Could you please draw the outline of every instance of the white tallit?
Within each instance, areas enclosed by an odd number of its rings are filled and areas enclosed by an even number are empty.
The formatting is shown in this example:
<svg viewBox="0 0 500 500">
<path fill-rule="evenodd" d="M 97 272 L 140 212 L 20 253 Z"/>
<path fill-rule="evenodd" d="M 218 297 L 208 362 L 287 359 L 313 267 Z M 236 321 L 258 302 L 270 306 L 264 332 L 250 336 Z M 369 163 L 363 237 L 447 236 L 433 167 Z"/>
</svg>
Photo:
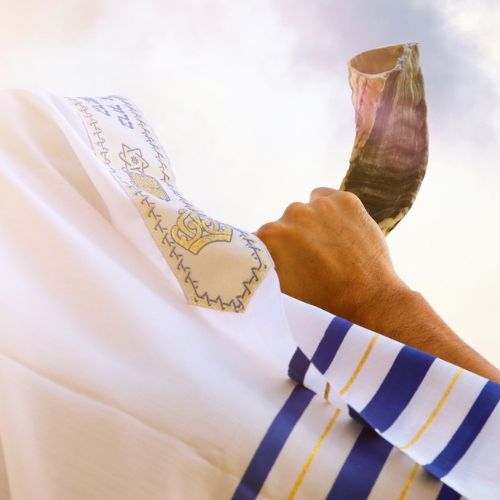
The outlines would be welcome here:
<svg viewBox="0 0 500 500">
<path fill-rule="evenodd" d="M 0 498 L 16 500 L 129 500 L 249 498 L 460 498 L 494 499 L 499 493 L 499 385 L 281 294 L 270 256 L 262 243 L 253 235 L 211 219 L 182 196 L 162 146 L 133 103 L 118 97 L 71 99 L 17 90 L 0 92 Z"/>
</svg>

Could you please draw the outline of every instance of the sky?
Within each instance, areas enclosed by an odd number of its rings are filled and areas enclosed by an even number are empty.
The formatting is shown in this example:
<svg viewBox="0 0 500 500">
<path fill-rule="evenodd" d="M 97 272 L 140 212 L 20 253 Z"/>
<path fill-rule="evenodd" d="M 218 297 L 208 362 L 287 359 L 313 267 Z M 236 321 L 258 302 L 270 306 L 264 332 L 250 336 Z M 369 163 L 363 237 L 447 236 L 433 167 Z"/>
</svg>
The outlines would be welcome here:
<svg viewBox="0 0 500 500">
<path fill-rule="evenodd" d="M 0 87 L 42 88 L 57 94 L 86 96 L 116 94 L 128 96 L 142 109 L 169 154 L 180 188 L 197 206 L 217 219 L 253 231 L 265 222 L 276 220 L 291 201 L 307 201 L 311 190 L 318 186 L 338 187 L 347 168 L 354 137 L 354 117 L 347 80 L 347 61 L 362 50 L 403 42 L 419 42 L 429 112 L 430 152 L 427 174 L 413 209 L 387 239 L 396 269 L 409 286 L 421 292 L 462 339 L 500 366 L 500 84 L 500 3 L 496 0 L 331 0 L 258 0 L 239 2 L 228 0 L 173 0 L 133 2 L 129 0 L 0 1 Z"/>
</svg>

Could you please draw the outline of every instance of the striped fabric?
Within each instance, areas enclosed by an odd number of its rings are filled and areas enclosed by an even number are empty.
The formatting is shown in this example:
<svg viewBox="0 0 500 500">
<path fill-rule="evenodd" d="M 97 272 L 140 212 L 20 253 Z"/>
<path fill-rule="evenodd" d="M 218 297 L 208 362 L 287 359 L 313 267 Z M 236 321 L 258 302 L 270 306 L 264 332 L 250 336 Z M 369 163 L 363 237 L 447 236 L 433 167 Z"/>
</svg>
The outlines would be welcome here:
<svg viewBox="0 0 500 500">
<path fill-rule="evenodd" d="M 338 499 L 390 498 L 387 488 L 396 486 L 395 481 L 387 481 L 387 477 L 405 462 L 411 465 L 400 490 L 394 492 L 393 498 L 427 498 L 450 499 L 465 496 L 469 498 L 495 498 L 498 493 L 498 446 L 480 449 L 481 441 L 488 439 L 498 442 L 498 415 L 497 406 L 500 395 L 499 385 L 411 347 L 399 343 L 332 315 L 325 330 L 300 328 L 294 332 L 305 341 L 305 351 L 298 347 L 290 362 L 289 375 L 297 384 L 269 428 L 251 461 L 233 497 L 237 499 L 255 498 L 259 493 L 280 451 L 286 452 L 286 439 L 299 425 L 306 406 L 322 396 L 326 400 L 335 392 L 348 406 L 348 415 L 344 412 L 343 418 L 360 422 L 359 434 L 345 451 L 341 466 L 332 475 L 331 486 L 325 498 Z M 295 498 L 314 458 L 333 424 L 329 422 L 287 498 Z M 334 403 L 340 406 L 337 412 L 341 412 L 342 400 Z M 467 462 L 466 475 L 461 466 Z"/>
<path fill-rule="evenodd" d="M 483 378 L 282 294 L 266 248 L 248 233 L 210 219 L 181 194 L 164 150 L 149 125 L 130 101 L 115 97 L 65 99 L 48 94 L 17 90 L 0 92 L 0 243 L 0 275 L 7 286 L 0 289 L 0 500 L 47 500 L 284 499 L 453 499 L 463 497 L 484 500 L 499 498 L 499 386 Z M 187 245 L 191 227 L 197 246 Z M 223 301 L 216 290 L 233 293 Z M 204 293 L 198 275 L 213 296 Z"/>
</svg>

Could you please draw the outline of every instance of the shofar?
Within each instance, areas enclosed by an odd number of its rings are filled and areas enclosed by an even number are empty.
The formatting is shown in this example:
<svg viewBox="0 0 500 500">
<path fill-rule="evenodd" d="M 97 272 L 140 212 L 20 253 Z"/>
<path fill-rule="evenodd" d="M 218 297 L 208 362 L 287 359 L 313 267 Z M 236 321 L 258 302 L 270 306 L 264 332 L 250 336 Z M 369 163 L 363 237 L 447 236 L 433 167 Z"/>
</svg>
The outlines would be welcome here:
<svg viewBox="0 0 500 500">
<path fill-rule="evenodd" d="M 352 91 L 352 99 L 356 114 L 356 136 L 349 167 L 340 189 L 352 192 L 359 197 L 367 210 L 386 235 L 392 230 L 411 208 L 424 176 L 428 158 L 428 134 L 423 79 L 419 63 L 419 53 L 417 44 L 402 44 L 363 52 L 349 61 L 349 81 Z"/>
</svg>

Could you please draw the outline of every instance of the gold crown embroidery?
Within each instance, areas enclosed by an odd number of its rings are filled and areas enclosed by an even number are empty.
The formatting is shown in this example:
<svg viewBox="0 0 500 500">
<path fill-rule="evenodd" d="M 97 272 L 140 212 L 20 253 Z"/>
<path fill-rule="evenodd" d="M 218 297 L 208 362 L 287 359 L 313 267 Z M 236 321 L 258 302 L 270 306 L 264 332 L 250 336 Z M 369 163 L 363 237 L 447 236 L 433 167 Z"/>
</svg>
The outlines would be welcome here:
<svg viewBox="0 0 500 500">
<path fill-rule="evenodd" d="M 139 211 L 151 235 L 171 268 L 184 292 L 188 303 L 216 310 L 240 313 L 244 311 L 255 290 L 262 281 L 269 268 L 268 256 L 260 242 L 247 233 L 209 218 L 191 205 L 175 187 L 166 155 L 148 125 L 133 106 L 121 98 L 111 96 L 104 98 L 69 98 L 80 112 L 96 155 L 100 158 L 113 177 L 124 189 Z M 130 113 L 130 122 L 123 122 L 121 113 L 118 117 L 116 102 L 124 105 Z M 224 242 L 226 245 L 213 245 L 200 254 L 201 250 L 211 242 Z M 89 107 L 89 101 L 100 105 Z"/>
<path fill-rule="evenodd" d="M 199 253 L 201 249 L 210 243 L 215 242 L 227 242 L 231 241 L 232 235 L 232 231 L 231 227 L 220 223 L 198 212 L 181 209 L 175 225 L 171 229 L 171 236 L 174 241 L 182 247 L 195 255 Z"/>
</svg>

